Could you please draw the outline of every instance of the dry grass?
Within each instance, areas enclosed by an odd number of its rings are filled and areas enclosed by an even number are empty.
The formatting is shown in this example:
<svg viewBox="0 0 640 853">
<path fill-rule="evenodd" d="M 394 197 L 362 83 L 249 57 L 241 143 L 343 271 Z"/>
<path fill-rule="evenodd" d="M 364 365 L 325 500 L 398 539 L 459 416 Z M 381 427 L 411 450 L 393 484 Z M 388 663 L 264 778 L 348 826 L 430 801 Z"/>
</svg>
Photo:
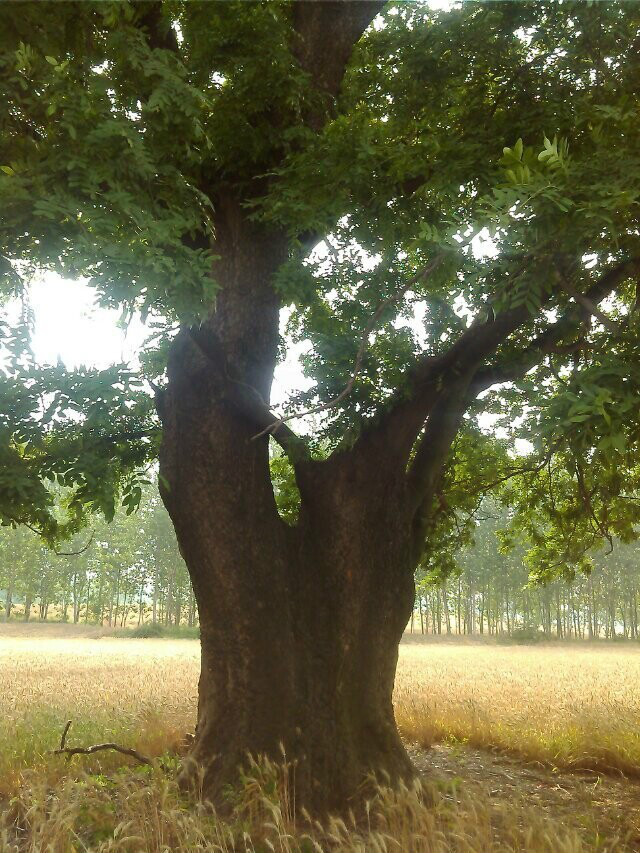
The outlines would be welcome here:
<svg viewBox="0 0 640 853">
<path fill-rule="evenodd" d="M 203 804 L 186 803 L 168 777 L 154 771 L 120 769 L 127 760 L 112 753 L 74 759 L 70 764 L 47 753 L 57 745 L 65 719 L 75 720 L 68 741 L 72 745 L 113 739 L 155 756 L 175 749 L 184 732 L 193 730 L 200 648 L 196 642 L 161 640 L 25 638 L 0 636 L 0 798 L 14 796 L 10 811 L 0 812 L 0 853 L 184 853 L 188 850 L 211 853 L 252 852 L 307 853 L 326 851 L 345 853 L 601 853 L 628 850 L 617 838 L 603 840 L 543 818 L 522 804 L 497 802 L 476 786 L 438 789 L 422 785 L 398 792 L 381 791 L 369 808 L 369 821 L 308 827 L 296 825 L 288 812 L 286 795 L 267 797 L 264 775 L 277 771 L 254 768 L 240 794 L 235 816 L 223 822 Z M 640 649 L 625 647 L 509 647 L 428 643 L 402 646 L 396 700 L 398 721 L 405 736 L 426 745 L 446 739 L 511 750 L 525 757 L 561 765 L 603 766 L 637 772 L 640 768 Z"/>
<path fill-rule="evenodd" d="M 640 647 L 575 645 L 534 647 L 487 645 L 459 645 L 428 643 L 402 646 L 396 692 L 396 713 L 400 729 L 405 737 L 426 747 L 437 741 L 457 741 L 481 748 L 492 747 L 556 767 L 591 769 L 640 776 Z"/>
<path fill-rule="evenodd" d="M 109 740 L 134 745 L 142 752 L 157 755 L 174 748 L 183 735 L 194 728 L 199 658 L 199 643 L 188 641 L 105 639 L 39 639 L 31 635 L 27 638 L 0 637 L 0 672 L 2 676 L 0 699 L 0 796 L 11 794 L 24 768 L 35 768 L 50 780 L 65 774 L 65 762 L 47 753 L 57 746 L 66 719 L 73 719 L 68 745 L 82 745 Z M 122 762 L 116 755 L 103 755 L 84 761 L 86 767 L 97 772 Z"/>
<path fill-rule="evenodd" d="M 23 789 L 3 818 L 0 811 L 0 852 L 7 853 L 210 853 L 628 853 L 629 848 L 619 839 L 584 841 L 577 832 L 543 817 L 518 802 L 496 804 L 476 788 L 462 794 L 453 786 L 439 788 L 421 783 L 395 790 L 379 789 L 358 821 L 353 815 L 320 823 L 292 817 L 288 792 L 278 768 L 264 763 L 250 767 L 234 797 L 234 810 L 223 820 L 201 800 L 186 800 L 171 781 L 157 771 L 146 774 L 127 771 L 110 778 L 82 776 L 61 781 L 52 791 L 38 781 Z"/>
</svg>

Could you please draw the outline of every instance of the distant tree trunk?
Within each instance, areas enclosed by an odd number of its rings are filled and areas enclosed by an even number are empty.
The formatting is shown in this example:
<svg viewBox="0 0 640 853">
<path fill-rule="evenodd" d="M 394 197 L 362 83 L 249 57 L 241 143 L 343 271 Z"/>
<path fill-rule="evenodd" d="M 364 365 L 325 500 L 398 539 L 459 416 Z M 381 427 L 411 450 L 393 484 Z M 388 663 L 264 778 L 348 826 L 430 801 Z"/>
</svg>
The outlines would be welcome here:
<svg viewBox="0 0 640 853">
<path fill-rule="evenodd" d="M 116 578 L 115 597 L 115 603 L 114 605 L 113 590 L 110 603 L 109 618 L 109 626 L 115 625 L 117 627 L 118 614 L 119 608 L 120 589 L 121 569 L 119 566 L 118 569 Z"/>
<path fill-rule="evenodd" d="M 617 636 L 616 627 L 615 604 L 611 602 L 611 598 L 609 598 L 609 608 L 610 632 L 610 637 L 614 640 Z"/>
<path fill-rule="evenodd" d="M 87 576 L 87 583 L 85 601 L 85 616 L 84 620 L 85 624 L 88 622 L 90 602 L 91 578 L 91 576 Z"/>
<path fill-rule="evenodd" d="M 158 594 L 158 574 L 157 563 L 154 569 L 153 583 L 152 596 L 152 623 L 153 625 L 157 624 L 157 616 Z"/>
<path fill-rule="evenodd" d="M 175 608 L 176 588 L 176 569 L 173 565 L 169 576 L 166 595 L 166 600 L 164 618 L 164 624 L 168 627 L 171 623 Z"/>
<path fill-rule="evenodd" d="M 101 626 L 104 626 L 104 577 L 102 572 L 100 572 L 97 599 L 94 605 L 94 612 Z"/>
<path fill-rule="evenodd" d="M 451 619 L 450 615 L 449 604 L 448 592 L 446 587 L 446 583 L 443 583 L 441 587 L 442 602 L 445 619 L 446 632 L 449 636 L 452 632 Z"/>
<path fill-rule="evenodd" d="M 175 602 L 175 610 L 174 623 L 177 628 L 180 625 L 182 613 L 182 593 L 181 589 L 176 589 Z"/>
<path fill-rule="evenodd" d="M 11 586 L 9 586 L 6 592 L 5 609 L 4 621 L 7 622 L 9 621 L 13 604 L 13 600 L 12 598 L 13 594 L 13 590 Z"/>
<path fill-rule="evenodd" d="M 599 625 L 598 614 L 595 596 L 595 592 L 593 582 L 593 578 L 591 575 L 589 579 L 590 595 L 590 603 L 592 615 L 592 625 L 593 637 L 596 638 L 599 636 Z"/>
<path fill-rule="evenodd" d="M 120 626 L 123 627 L 125 626 L 128 615 L 128 610 L 127 606 L 128 602 L 128 594 L 129 590 L 125 587 L 123 598 L 122 607 L 122 613 Z"/>
<path fill-rule="evenodd" d="M 77 624 L 79 617 L 79 612 L 80 606 L 79 606 L 78 583 L 78 574 L 76 570 L 73 575 L 72 586 L 72 606 L 73 620 L 74 624 Z"/>
<path fill-rule="evenodd" d="M 194 627 L 196 622 L 196 605 L 195 596 L 192 588 L 190 584 L 189 591 L 189 614 L 188 621 L 189 627 Z"/>
<path fill-rule="evenodd" d="M 137 623 L 139 627 L 142 623 L 143 617 L 143 607 L 144 585 L 144 581 L 142 581 L 140 585 L 138 597 L 138 619 Z"/>
<path fill-rule="evenodd" d="M 622 623 L 623 631 L 623 635 L 625 638 L 628 636 L 627 631 L 627 622 L 625 609 L 622 603 L 619 607 L 620 616 Z"/>
<path fill-rule="evenodd" d="M 476 606 L 474 589 L 472 584 L 470 582 L 469 587 L 469 620 L 470 632 L 473 636 L 476 630 Z"/>
</svg>

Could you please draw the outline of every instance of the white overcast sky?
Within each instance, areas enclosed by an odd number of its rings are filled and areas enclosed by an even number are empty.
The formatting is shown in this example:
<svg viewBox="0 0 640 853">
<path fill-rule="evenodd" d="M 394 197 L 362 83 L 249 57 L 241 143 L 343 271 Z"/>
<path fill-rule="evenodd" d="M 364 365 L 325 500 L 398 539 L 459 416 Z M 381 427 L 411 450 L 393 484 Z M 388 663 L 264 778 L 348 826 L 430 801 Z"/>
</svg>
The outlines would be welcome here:
<svg viewBox="0 0 640 853">
<path fill-rule="evenodd" d="M 53 273 L 45 273 L 31 283 L 29 302 L 34 315 L 35 323 L 32 345 L 37 362 L 43 364 L 56 364 L 59 358 L 69 370 L 81 366 L 103 368 L 118 362 L 136 363 L 138 353 L 148 332 L 136 316 L 125 331 L 118 327 L 119 311 L 101 308 L 95 305 L 95 292 L 84 282 L 64 279 Z M 273 405 L 277 407 L 285 401 L 291 392 L 308 388 L 310 383 L 303 375 L 298 362 L 298 355 L 303 347 L 293 346 L 288 354 L 286 361 L 278 365 L 274 382 Z"/>
</svg>

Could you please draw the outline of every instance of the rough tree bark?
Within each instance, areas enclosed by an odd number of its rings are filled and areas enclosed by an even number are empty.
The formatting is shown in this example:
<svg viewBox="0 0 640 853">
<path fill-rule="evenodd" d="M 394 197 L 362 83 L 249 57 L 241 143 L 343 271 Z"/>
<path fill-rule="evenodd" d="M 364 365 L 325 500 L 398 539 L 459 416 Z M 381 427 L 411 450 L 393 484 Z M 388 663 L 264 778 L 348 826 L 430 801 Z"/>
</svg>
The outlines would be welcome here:
<svg viewBox="0 0 640 853">
<path fill-rule="evenodd" d="M 194 587 L 201 624 L 202 660 L 197 731 L 192 757 L 205 767 L 207 787 L 213 792 L 228 780 L 248 752 L 279 756 L 280 744 L 299 765 L 296 771 L 298 798 L 315 808 L 344 806 L 369 771 L 384 771 L 393 778 L 410 773 L 410 764 L 395 728 L 391 698 L 399 640 L 411 612 L 413 597 L 411 538 L 406 485 L 391 466 L 386 477 L 368 447 L 321 462 L 299 459 L 297 470 L 303 501 L 298 525 L 290 529 L 278 515 L 269 473 L 267 436 L 254 440 L 259 427 L 233 400 L 237 390 L 268 399 L 277 350 L 279 306 L 269 280 L 286 256 L 287 239 L 247 221 L 234 198 L 218 199 L 216 280 L 223 284 L 216 310 L 205 330 L 180 332 L 169 361 L 169 384 L 160 408 L 164 427 L 161 470 L 168 487 L 163 492 Z"/>
</svg>

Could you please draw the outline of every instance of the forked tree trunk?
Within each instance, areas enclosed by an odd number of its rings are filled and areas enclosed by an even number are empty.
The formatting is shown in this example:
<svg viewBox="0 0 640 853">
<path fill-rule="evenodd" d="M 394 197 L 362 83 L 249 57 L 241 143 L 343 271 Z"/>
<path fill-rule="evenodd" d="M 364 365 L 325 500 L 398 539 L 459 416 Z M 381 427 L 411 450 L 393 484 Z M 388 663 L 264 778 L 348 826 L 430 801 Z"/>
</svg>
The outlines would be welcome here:
<svg viewBox="0 0 640 853">
<path fill-rule="evenodd" d="M 380 465 L 379 450 L 361 448 L 321 462 L 305 461 L 296 466 L 303 506 L 297 526 L 289 527 L 278 515 L 270 478 L 267 437 L 255 438 L 259 428 L 232 400 L 238 385 L 268 400 L 278 344 L 278 302 L 268 282 L 286 255 L 286 241 L 246 223 L 233 205 L 218 226 L 216 278 L 222 285 L 215 314 L 204 328 L 179 333 L 169 360 L 169 385 L 157 404 L 163 423 L 163 444 L 160 457 L 164 501 L 174 523 L 180 548 L 192 579 L 200 619 L 202 656 L 197 729 L 192 756 L 204 769 L 206 790 L 213 795 L 233 779 L 248 752 L 281 759 L 281 744 L 295 768 L 297 802 L 317 810 L 346 807 L 370 772 L 385 773 L 393 780 L 411 773 L 411 765 L 395 727 L 392 696 L 399 642 L 410 615 L 414 596 L 411 527 L 403 492 L 405 481 Z"/>
<path fill-rule="evenodd" d="M 289 759 L 297 762 L 296 787 L 298 800 L 314 809 L 345 808 L 369 772 L 388 774 L 391 779 L 409 775 L 411 766 L 395 727 L 392 698 L 399 642 L 411 611 L 414 593 L 407 553 L 395 525 L 381 506 L 369 508 L 365 477 L 354 499 L 352 481 L 346 494 L 338 472 L 329 469 L 311 472 L 315 488 L 296 530 L 287 527 L 277 516 L 274 506 L 252 516 L 242 511 L 242 455 L 235 455 L 235 473 L 225 465 L 228 486 L 222 486 L 220 458 L 212 453 L 207 461 L 200 456 L 182 459 L 181 478 L 185 489 L 172 485 L 167 501 L 173 515 L 185 560 L 192 571 L 200 615 L 202 653 L 197 732 L 192 756 L 205 770 L 205 785 L 212 794 L 230 780 L 248 752 L 281 758 L 280 744 Z M 265 460 L 253 459 L 266 492 L 271 489 Z M 235 425 L 245 442 L 251 440 L 245 423 Z"/>
</svg>

